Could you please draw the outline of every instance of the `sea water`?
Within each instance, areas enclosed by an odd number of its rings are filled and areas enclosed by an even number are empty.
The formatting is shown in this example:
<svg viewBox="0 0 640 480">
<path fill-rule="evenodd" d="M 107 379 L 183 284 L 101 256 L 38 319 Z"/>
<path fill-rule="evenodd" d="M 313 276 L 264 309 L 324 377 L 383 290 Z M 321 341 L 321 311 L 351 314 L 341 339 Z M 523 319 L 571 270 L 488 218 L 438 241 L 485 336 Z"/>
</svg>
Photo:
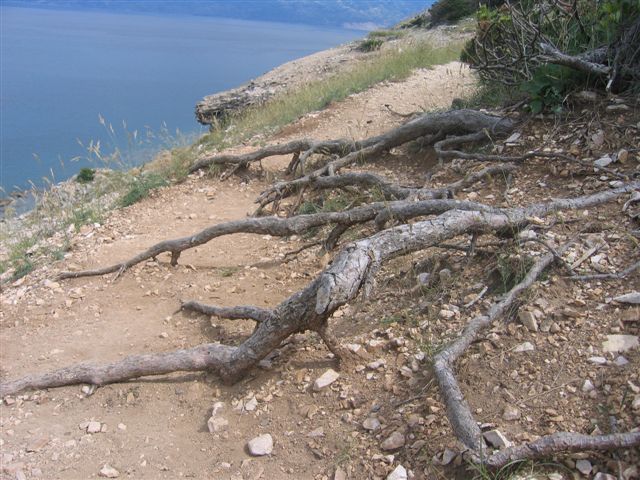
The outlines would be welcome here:
<svg viewBox="0 0 640 480">
<path fill-rule="evenodd" d="M 191 16 L 118 14 L 78 11 L 57 11 L 26 8 L 0 7 L 0 187 L 0 197 L 13 191 L 28 188 L 30 180 L 38 186 L 68 178 L 84 166 L 100 167 L 98 156 L 106 161 L 116 147 L 120 149 L 122 159 L 127 162 L 143 162 L 160 148 L 186 136 L 206 131 L 195 121 L 194 106 L 203 96 L 238 86 L 280 64 L 358 38 L 363 32 L 299 25 L 245 21 Z"/>
</svg>

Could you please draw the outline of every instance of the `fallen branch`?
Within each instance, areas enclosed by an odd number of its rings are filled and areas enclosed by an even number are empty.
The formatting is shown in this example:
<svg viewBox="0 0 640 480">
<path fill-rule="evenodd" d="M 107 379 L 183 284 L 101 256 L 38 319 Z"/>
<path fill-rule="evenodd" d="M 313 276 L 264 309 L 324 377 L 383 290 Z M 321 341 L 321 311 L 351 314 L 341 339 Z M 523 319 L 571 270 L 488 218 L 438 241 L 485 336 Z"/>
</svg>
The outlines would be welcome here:
<svg viewBox="0 0 640 480">
<path fill-rule="evenodd" d="M 638 261 L 628 267 L 620 272 L 600 274 L 576 275 L 565 277 L 575 281 L 595 280 L 618 279 L 623 279 L 633 272 L 640 269 L 640 261 Z"/>
</svg>

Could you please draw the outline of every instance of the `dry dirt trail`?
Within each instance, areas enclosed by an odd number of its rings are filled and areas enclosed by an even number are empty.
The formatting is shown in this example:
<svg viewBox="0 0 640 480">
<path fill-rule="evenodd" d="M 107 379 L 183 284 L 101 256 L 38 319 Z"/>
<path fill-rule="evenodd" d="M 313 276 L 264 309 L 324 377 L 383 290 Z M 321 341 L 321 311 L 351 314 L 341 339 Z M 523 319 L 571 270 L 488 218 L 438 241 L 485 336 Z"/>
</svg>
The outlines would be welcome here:
<svg viewBox="0 0 640 480">
<path fill-rule="evenodd" d="M 371 383 L 360 374 L 318 394 L 308 387 L 333 362 L 311 334 L 299 338 L 244 381 L 230 388 L 203 374 L 183 374 L 98 388 L 92 395 L 78 386 L 20 395 L 1 407 L 2 478 L 84 479 L 97 477 L 105 464 L 119 471 L 119 478 L 173 479 L 177 478 L 290 479 L 332 478 L 337 465 L 342 465 L 350 478 L 371 478 L 373 471 L 383 476 L 390 459 L 354 456 L 358 434 L 342 405 L 358 399 Z M 165 351 L 213 341 L 233 342 L 253 328 L 251 322 L 211 321 L 206 317 L 176 312 L 182 300 L 194 299 L 221 305 L 248 304 L 272 306 L 303 285 L 323 266 L 321 260 L 309 255 L 288 263 L 279 262 L 284 254 L 303 242 L 245 234 L 223 237 L 183 254 L 178 268 L 169 267 L 167 257 L 138 266 L 114 282 L 109 277 L 50 282 L 56 272 L 110 264 L 126 258 L 163 239 L 186 235 L 218 222 L 241 218 L 255 210 L 254 199 L 265 185 L 256 179 L 244 184 L 238 177 L 224 181 L 194 176 L 181 185 L 164 188 L 137 204 L 115 212 L 100 226 L 87 226 L 73 237 L 73 246 L 66 259 L 34 272 L 0 293 L 0 357 L 2 378 L 14 378 L 27 373 L 44 371 L 81 361 L 108 362 L 132 353 Z M 404 82 L 382 84 L 307 116 L 288 127 L 272 141 L 280 142 L 304 136 L 318 139 L 348 137 L 361 138 L 381 132 L 403 121 L 383 105 L 401 113 L 449 107 L 452 99 L 469 93 L 474 81 L 468 70 L 457 62 L 427 70 L 419 70 Z M 273 454 L 258 459 L 246 452 L 246 442 L 261 433 L 270 433 L 274 440 Z M 206 426 L 214 403 L 223 402 L 227 428 L 211 434 Z M 290 158 L 265 161 L 265 167 L 282 169 Z M 99 422 L 100 433 L 87 433 L 87 422 Z"/>
</svg>

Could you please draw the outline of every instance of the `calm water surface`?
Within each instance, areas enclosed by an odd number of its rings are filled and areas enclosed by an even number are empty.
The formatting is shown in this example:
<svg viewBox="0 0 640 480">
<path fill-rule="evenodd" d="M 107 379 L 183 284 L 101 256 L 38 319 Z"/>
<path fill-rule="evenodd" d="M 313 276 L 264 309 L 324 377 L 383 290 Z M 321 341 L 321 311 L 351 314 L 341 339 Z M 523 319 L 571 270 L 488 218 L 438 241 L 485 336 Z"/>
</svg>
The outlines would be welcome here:
<svg viewBox="0 0 640 480">
<path fill-rule="evenodd" d="M 87 153 L 78 141 L 85 145 L 100 140 L 102 152 L 109 153 L 116 144 L 135 161 L 147 159 L 151 153 L 147 140 L 157 149 L 167 136 L 174 137 L 177 130 L 189 135 L 205 130 L 195 122 L 194 104 L 205 95 L 237 86 L 284 62 L 355 39 L 361 32 L 296 25 L 181 16 L 126 15 L 89 12 L 50 11 L 33 9 L 0 7 L 0 185 L 5 192 L 27 187 L 29 179 L 40 185 L 43 177 L 51 178 L 51 170 L 56 181 L 67 178 L 89 163 L 86 159 Z M 127 146 L 141 143 L 145 144 L 131 149 Z M 135 130 L 136 140 L 130 141 Z"/>
</svg>

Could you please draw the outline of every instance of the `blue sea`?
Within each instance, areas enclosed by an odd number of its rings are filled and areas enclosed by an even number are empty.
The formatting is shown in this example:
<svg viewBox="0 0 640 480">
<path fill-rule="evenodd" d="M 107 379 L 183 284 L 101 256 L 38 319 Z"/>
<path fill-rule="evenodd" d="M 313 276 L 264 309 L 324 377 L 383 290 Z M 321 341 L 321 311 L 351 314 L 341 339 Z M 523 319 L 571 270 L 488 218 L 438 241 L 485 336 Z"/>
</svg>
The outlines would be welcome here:
<svg viewBox="0 0 640 480">
<path fill-rule="evenodd" d="M 90 146 L 104 158 L 118 146 L 129 164 L 144 161 L 156 150 L 179 137 L 206 131 L 195 121 L 194 106 L 203 96 L 235 87 L 287 61 L 362 37 L 362 32 L 300 25 L 245 21 L 192 16 L 117 14 L 94 12 L 45 10 L 25 8 L 0 7 L 0 187 L 0 196 L 29 187 L 30 180 L 40 187 L 48 181 L 63 181 L 84 166 L 101 166 L 88 151 Z"/>
</svg>

